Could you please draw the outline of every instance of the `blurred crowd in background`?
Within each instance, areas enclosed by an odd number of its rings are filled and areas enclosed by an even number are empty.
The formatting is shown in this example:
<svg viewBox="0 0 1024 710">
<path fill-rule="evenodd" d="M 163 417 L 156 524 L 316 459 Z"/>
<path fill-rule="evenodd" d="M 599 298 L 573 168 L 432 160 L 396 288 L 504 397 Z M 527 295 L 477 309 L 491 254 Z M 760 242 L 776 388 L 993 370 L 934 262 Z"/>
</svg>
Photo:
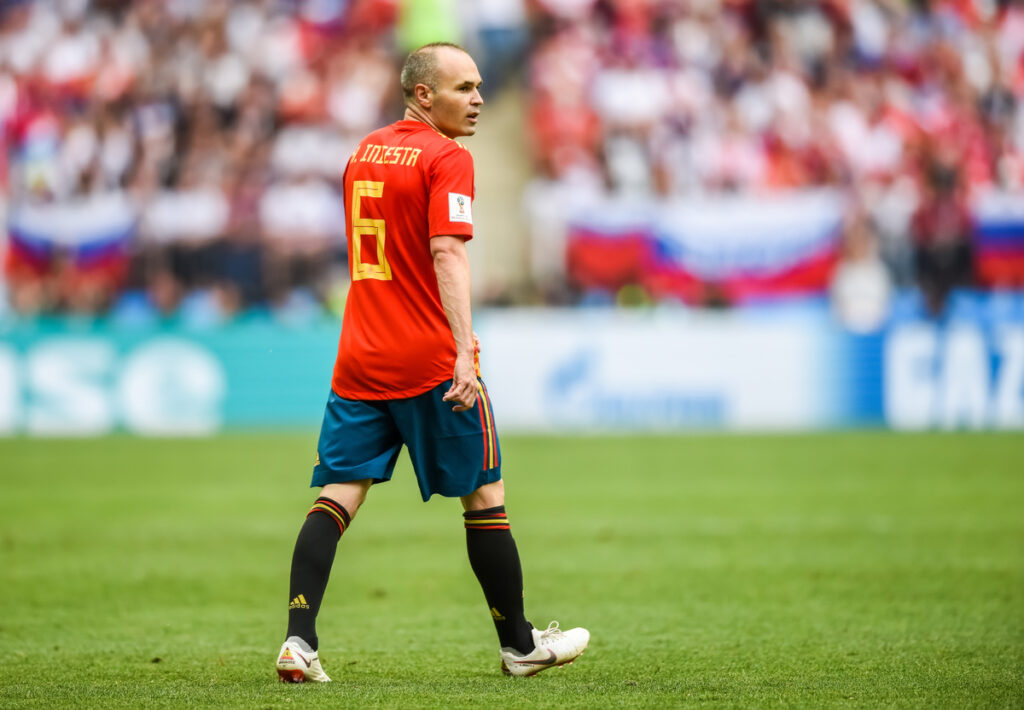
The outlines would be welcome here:
<svg viewBox="0 0 1024 710">
<path fill-rule="evenodd" d="M 938 313 L 949 291 L 976 283 L 970 203 L 982 191 L 1024 192 L 1024 4 L 996 0 L 453 0 L 39 0 L 4 2 L 0 23 L 0 177 L 7 230 L 0 301 L 16 314 L 83 313 L 142 319 L 181 315 L 214 322 L 260 308 L 282 314 L 338 311 L 348 285 L 340 179 L 348 156 L 364 133 L 401 116 L 397 70 L 407 51 L 433 39 L 460 41 L 478 58 L 488 96 L 513 85 L 525 96 L 523 128 L 534 166 L 523 204 L 533 253 L 542 253 L 547 237 L 561 251 L 556 218 L 577 205 L 614 196 L 671 199 L 727 194 L 757 195 L 821 188 L 840 189 L 848 204 L 834 284 L 836 299 L 887 298 L 891 289 L 918 288 L 931 313 Z M 522 277 L 545 282 L 522 293 L 544 294 L 548 302 L 571 303 L 581 300 L 559 259 L 542 259 L 559 270 L 535 269 Z M 985 277 L 985 285 L 1021 289 L 1021 275 L 1013 270 Z"/>
<path fill-rule="evenodd" d="M 833 279 L 834 297 L 855 309 L 882 311 L 893 289 L 919 287 L 926 313 L 940 314 L 951 291 L 976 285 L 1011 289 L 1024 287 L 1024 268 L 1005 259 L 987 260 L 982 274 L 974 254 L 972 202 L 985 192 L 1024 192 L 1024 4 L 991 0 L 698 0 L 675 2 L 549 0 L 533 25 L 529 82 L 531 97 L 530 129 L 539 173 L 533 196 L 551 196 L 544 220 L 559 212 L 555 205 L 596 203 L 607 191 L 639 199 L 654 194 L 670 200 L 732 194 L 760 197 L 795 190 L 836 189 L 846 197 L 840 259 Z"/>
<path fill-rule="evenodd" d="M 65 1 L 7 3 L 0 28 L 0 109 L 7 160 L 4 178 L 8 200 L 7 298 L 16 313 L 120 311 L 129 314 L 188 312 L 198 318 L 218 319 L 252 307 L 322 307 L 345 268 L 344 225 L 338 182 L 355 142 L 397 108 L 393 44 L 394 2 L 298 3 L 180 0 L 131 2 Z"/>
</svg>

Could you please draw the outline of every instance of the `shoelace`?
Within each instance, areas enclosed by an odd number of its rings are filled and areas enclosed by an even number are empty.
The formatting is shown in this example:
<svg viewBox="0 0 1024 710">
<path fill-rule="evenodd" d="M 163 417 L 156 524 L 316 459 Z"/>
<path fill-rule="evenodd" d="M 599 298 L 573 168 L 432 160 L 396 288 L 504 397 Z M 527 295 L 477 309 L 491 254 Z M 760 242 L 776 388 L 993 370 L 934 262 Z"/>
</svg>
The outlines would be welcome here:
<svg viewBox="0 0 1024 710">
<path fill-rule="evenodd" d="M 560 630 L 558 621 L 553 620 L 549 624 L 546 630 L 541 633 L 540 640 L 555 639 L 565 634 Z"/>
</svg>

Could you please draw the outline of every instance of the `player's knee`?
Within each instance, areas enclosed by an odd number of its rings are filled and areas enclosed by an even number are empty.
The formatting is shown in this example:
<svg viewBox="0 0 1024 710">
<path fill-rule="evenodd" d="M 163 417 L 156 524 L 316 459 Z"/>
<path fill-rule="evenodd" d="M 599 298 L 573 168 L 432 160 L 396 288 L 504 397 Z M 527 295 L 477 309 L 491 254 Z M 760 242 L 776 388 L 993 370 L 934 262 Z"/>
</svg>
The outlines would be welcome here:
<svg viewBox="0 0 1024 710">
<path fill-rule="evenodd" d="M 482 486 L 472 493 L 461 498 L 464 510 L 481 510 L 504 505 L 504 485 L 503 480 L 499 480 Z"/>
<path fill-rule="evenodd" d="M 368 478 L 364 480 L 339 483 L 333 483 L 323 486 L 321 495 L 335 501 L 344 507 L 351 517 L 355 516 L 356 512 L 363 502 L 372 483 Z"/>
</svg>

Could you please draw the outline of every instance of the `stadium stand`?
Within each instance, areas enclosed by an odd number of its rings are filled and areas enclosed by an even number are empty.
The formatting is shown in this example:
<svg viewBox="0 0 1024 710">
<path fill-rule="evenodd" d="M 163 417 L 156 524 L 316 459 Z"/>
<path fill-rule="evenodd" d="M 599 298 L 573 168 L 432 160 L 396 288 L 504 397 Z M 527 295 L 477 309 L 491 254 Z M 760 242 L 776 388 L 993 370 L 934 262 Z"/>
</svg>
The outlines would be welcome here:
<svg viewBox="0 0 1024 710">
<path fill-rule="evenodd" d="M 529 77 L 530 125 L 537 175 L 531 190 L 533 208 L 549 228 L 534 234 L 535 249 L 566 253 L 568 264 L 535 261 L 535 277 L 543 282 L 564 271 L 575 288 L 573 298 L 603 303 L 639 283 L 650 299 L 674 299 L 690 305 L 740 305 L 754 298 L 833 291 L 837 314 L 854 329 L 869 329 L 884 321 L 893 289 L 921 286 L 926 314 L 941 314 L 949 293 L 957 288 L 1019 289 L 1024 283 L 1020 210 L 1024 165 L 1024 7 L 1004 2 L 769 1 L 613 2 L 537 0 Z M 839 218 L 817 225 L 819 245 L 800 237 L 801 194 L 831 194 Z M 754 225 L 771 205 L 785 205 L 793 219 L 768 220 L 779 228 Z M 748 229 L 758 229 L 758 243 L 731 244 Z M 736 210 L 755 210 L 749 221 L 734 220 Z M 720 235 L 707 224 L 736 226 Z"/>
<path fill-rule="evenodd" d="M 213 323 L 259 307 L 297 315 L 338 308 L 347 284 L 337 182 L 355 138 L 398 114 L 395 61 L 425 34 L 465 42 L 477 55 L 492 92 L 508 86 L 526 96 L 523 126 L 535 170 L 523 188 L 527 239 L 520 301 L 559 304 L 676 302 L 693 307 L 755 307 L 786 300 L 821 302 L 853 330 L 870 331 L 897 313 L 940 314 L 972 293 L 1021 290 L 1024 279 L 1024 6 L 995 0 L 831 0 L 816 3 L 775 0 L 555 0 L 405 3 L 396 0 L 203 2 L 195 0 L 5 2 L 0 21 L 0 176 L 7 229 L 2 287 L 6 309 L 16 314 L 85 313 L 143 320 L 178 314 Z"/>
</svg>

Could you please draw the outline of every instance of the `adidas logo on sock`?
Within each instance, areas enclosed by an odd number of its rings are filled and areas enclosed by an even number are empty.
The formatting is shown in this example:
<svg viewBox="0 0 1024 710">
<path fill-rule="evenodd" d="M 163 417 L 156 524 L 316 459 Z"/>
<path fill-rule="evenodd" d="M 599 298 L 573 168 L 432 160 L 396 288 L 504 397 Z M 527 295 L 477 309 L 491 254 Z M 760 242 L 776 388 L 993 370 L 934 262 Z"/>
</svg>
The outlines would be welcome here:
<svg viewBox="0 0 1024 710">
<path fill-rule="evenodd" d="M 292 600 L 289 605 L 289 610 L 294 609 L 308 609 L 310 608 L 303 594 L 300 594 Z"/>
</svg>

